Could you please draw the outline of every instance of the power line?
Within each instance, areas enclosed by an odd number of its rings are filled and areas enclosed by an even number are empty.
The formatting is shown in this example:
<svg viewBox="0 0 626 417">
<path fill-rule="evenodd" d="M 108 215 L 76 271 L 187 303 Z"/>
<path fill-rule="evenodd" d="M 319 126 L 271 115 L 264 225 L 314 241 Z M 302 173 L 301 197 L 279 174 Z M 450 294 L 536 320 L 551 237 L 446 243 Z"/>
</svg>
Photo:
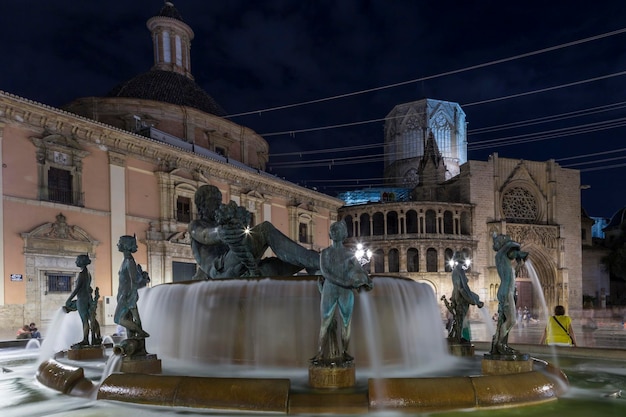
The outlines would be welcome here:
<svg viewBox="0 0 626 417">
<path fill-rule="evenodd" d="M 533 56 L 597 40 L 621 34 L 626 32 L 626 28 L 622 28 L 617 30 L 594 36 L 530 52 L 467 67 L 463 68 L 401 82 L 386 85 L 328 97 L 296 103 L 234 114 L 225 116 L 225 118 L 229 118 L 280 110 L 301 106 L 324 102 L 353 96 L 382 90 L 434 79 L 469 71 Z"/>
<path fill-rule="evenodd" d="M 605 121 L 585 124 L 535 133 L 503 137 L 468 144 L 468 151 L 474 151 L 484 149 L 523 144 L 569 136 L 596 132 L 626 126 L 626 117 Z M 311 168 L 324 166 L 341 165 L 354 165 L 381 161 L 387 158 L 392 158 L 403 155 L 402 150 L 394 153 L 380 153 L 356 156 L 326 158 L 303 161 L 282 162 L 271 164 L 272 168 Z M 346 152 L 350 147 L 329 149 L 324 152 L 320 150 L 310 152 L 312 153 L 324 153 L 335 152 L 339 149 Z M 383 148 L 382 144 L 375 145 L 367 145 L 368 148 Z"/>
<path fill-rule="evenodd" d="M 498 97 L 470 103 L 460 104 L 463 107 L 469 107 L 477 105 L 490 103 L 546 92 L 579 85 L 621 76 L 626 75 L 626 71 L 619 72 L 559 85 L 515 94 L 507 96 Z M 302 133 L 340 128 L 349 127 L 396 119 L 404 117 L 404 115 L 398 116 L 372 119 L 361 121 L 316 127 L 302 129 L 273 132 L 261 134 L 261 136 L 266 137 L 285 135 L 289 135 L 294 136 L 298 133 Z"/>
<path fill-rule="evenodd" d="M 539 124 L 563 120 L 567 119 L 610 111 L 618 110 L 626 107 L 626 101 L 616 103 L 569 112 L 521 121 L 514 122 L 493 126 L 468 130 L 468 135 L 488 133 L 515 128 L 526 127 Z"/>
</svg>

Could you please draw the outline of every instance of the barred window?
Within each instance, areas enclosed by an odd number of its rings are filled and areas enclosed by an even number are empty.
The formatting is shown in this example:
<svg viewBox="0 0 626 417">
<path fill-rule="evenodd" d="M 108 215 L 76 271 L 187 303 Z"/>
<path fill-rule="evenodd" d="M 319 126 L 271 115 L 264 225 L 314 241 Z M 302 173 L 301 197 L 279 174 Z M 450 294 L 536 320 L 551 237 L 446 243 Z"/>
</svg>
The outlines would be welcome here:
<svg viewBox="0 0 626 417">
<path fill-rule="evenodd" d="M 191 198 L 187 197 L 179 196 L 178 195 L 176 205 L 176 217 L 178 222 L 189 223 L 191 220 Z"/>
<path fill-rule="evenodd" d="M 72 292 L 72 281 L 73 275 L 58 273 L 47 273 L 48 288 L 48 292 Z"/>
</svg>

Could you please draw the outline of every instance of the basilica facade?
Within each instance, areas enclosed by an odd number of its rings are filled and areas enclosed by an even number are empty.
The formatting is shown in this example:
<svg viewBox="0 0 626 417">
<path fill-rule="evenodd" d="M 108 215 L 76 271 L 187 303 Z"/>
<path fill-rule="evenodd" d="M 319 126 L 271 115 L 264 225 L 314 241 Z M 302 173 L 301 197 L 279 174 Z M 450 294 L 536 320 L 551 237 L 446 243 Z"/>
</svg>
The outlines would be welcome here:
<svg viewBox="0 0 626 417">
<path fill-rule="evenodd" d="M 348 222 L 351 245 L 361 243 L 373 252 L 370 273 L 406 276 L 430 284 L 438 298 L 452 293 L 451 268 L 448 262 L 455 252 L 462 252 L 471 259 L 470 286 L 487 305 L 491 314 L 498 310 L 497 292 L 500 282 L 495 266 L 495 253 L 492 247 L 494 234 L 508 234 L 530 254 L 528 263 L 520 270 L 516 280 L 518 306 L 527 307 L 538 315 L 542 310 L 544 300 L 550 312 L 556 304 L 564 305 L 570 314 L 577 315 L 582 307 L 581 229 L 580 180 L 579 171 L 560 167 L 555 161 L 532 161 L 504 158 L 494 154 L 486 161 L 467 160 L 465 116 L 459 104 L 429 99 L 397 105 L 388 116 L 385 128 L 385 175 L 387 183 L 396 187 L 405 187 L 406 192 L 381 192 L 385 196 L 373 201 L 356 201 L 340 209 L 339 217 Z"/>
<path fill-rule="evenodd" d="M 99 311 L 104 324 L 112 324 L 119 269 L 123 254 L 116 248 L 121 235 L 136 235 L 140 247 L 134 257 L 150 275 L 152 285 L 191 279 L 196 271 L 187 226 L 197 215 L 194 199 L 195 190 L 206 183 L 220 188 L 224 202 L 233 201 L 251 211 L 253 224 L 269 220 L 279 230 L 305 247 L 318 251 L 329 245 L 328 231 L 343 201 L 282 180 L 265 172 L 269 149 L 266 141 L 252 130 L 225 119 L 218 103 L 195 83 L 190 64 L 192 30 L 169 1 L 147 24 L 153 40 L 154 63 L 151 69 L 113 88 L 107 96 L 80 98 L 59 109 L 0 91 L 0 151 L 3 164 L 0 173 L 0 236 L 4 245 L 0 255 L 0 328 L 17 328 L 32 321 L 45 326 L 65 302 L 79 269 L 74 262 L 79 254 L 88 254 L 92 261 L 89 269 L 102 297 Z"/>
</svg>

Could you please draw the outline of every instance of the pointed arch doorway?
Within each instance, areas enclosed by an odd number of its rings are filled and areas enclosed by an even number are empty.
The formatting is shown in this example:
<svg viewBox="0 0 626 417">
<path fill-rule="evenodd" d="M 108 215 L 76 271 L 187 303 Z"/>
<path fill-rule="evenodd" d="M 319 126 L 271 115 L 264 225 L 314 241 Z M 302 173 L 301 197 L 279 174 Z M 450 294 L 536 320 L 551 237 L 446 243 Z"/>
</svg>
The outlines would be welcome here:
<svg viewBox="0 0 626 417">
<path fill-rule="evenodd" d="M 523 310 L 526 306 L 530 311 L 532 315 L 541 318 L 546 314 L 550 315 L 555 305 L 559 303 L 557 291 L 557 271 L 555 263 L 552 259 L 545 255 L 544 249 L 532 244 L 524 248 L 530 253 L 527 263 L 520 269 L 516 278 L 517 302 L 517 307 Z M 542 311 L 545 302 L 547 312 Z"/>
</svg>

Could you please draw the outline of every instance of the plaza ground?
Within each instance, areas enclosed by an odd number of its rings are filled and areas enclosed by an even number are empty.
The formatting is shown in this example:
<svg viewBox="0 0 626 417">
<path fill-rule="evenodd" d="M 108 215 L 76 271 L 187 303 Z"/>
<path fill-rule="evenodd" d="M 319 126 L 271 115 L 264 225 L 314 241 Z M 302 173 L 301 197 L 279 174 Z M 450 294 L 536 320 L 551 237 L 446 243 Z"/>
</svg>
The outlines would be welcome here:
<svg viewBox="0 0 626 417">
<path fill-rule="evenodd" d="M 579 324 L 575 323 L 573 325 L 576 338 L 580 347 L 592 347 L 626 349 L 626 330 L 622 321 L 616 318 L 597 320 L 598 327 L 595 331 L 585 332 Z M 546 322 L 538 321 L 526 325 L 516 324 L 509 334 L 509 343 L 514 345 L 515 343 L 524 344 L 539 344 Z M 487 342 L 491 340 L 492 334 L 483 322 L 471 322 L 472 341 L 483 342 Z M 17 329 L 0 329 L 0 341 L 11 340 L 16 338 Z M 116 326 L 102 326 L 101 331 L 103 337 L 107 335 L 113 335 L 116 331 Z M 38 327 L 45 339 L 46 336 L 46 327 Z M 445 337 L 445 329 L 442 322 L 442 337 Z"/>
</svg>

